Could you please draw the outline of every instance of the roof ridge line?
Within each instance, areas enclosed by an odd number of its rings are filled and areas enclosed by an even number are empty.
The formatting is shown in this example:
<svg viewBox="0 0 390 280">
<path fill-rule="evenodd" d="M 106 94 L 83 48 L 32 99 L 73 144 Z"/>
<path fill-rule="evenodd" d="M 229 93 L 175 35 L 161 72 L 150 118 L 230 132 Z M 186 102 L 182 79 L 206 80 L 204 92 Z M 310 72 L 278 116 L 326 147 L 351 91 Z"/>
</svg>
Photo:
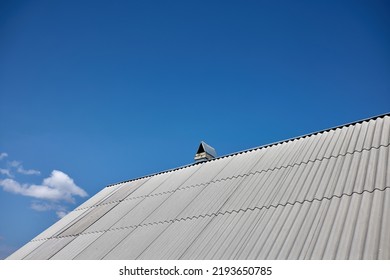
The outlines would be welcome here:
<svg viewBox="0 0 390 280">
<path fill-rule="evenodd" d="M 74 209 L 73 211 L 78 211 L 108 205 L 114 203 L 119 203 L 125 201 L 133 200 L 137 199 L 141 199 L 163 195 L 179 191 L 202 186 L 213 183 L 246 177 L 271 171 L 280 170 L 290 168 L 298 167 L 302 165 L 306 165 L 310 163 L 321 162 L 325 160 L 336 159 L 340 157 L 344 157 L 348 155 L 353 155 L 356 153 L 361 153 L 365 151 L 370 151 L 373 149 L 388 148 L 390 145 L 389 143 L 385 145 L 373 146 L 369 148 L 363 148 L 360 150 L 354 150 L 351 152 L 342 153 L 335 155 L 331 155 L 328 157 L 325 156 L 321 158 L 309 159 L 309 160 L 291 164 L 286 165 L 276 166 L 272 168 L 263 169 L 243 174 L 239 174 L 234 176 L 222 178 L 201 183 L 190 185 L 186 185 L 172 190 L 144 195 L 129 197 L 123 199 L 113 200 L 108 202 L 104 202 L 90 206 L 82 207 Z"/>
<path fill-rule="evenodd" d="M 106 187 L 110 187 L 125 183 L 134 181 L 166 173 L 186 168 L 192 166 L 205 163 L 211 161 L 213 161 L 228 157 L 239 154 L 250 152 L 256 150 L 265 148 L 292 141 L 300 139 L 306 137 L 315 135 L 321 133 L 352 125 L 354 125 L 368 121 L 373 120 L 387 116 L 390 116 L 390 112 L 385 113 L 366 118 L 344 124 L 335 126 L 325 129 L 320 130 L 306 134 L 301 135 L 274 142 L 243 150 L 235 152 L 214 158 L 204 162 L 195 162 L 185 165 L 157 172 L 135 178 L 107 185 Z"/>
</svg>

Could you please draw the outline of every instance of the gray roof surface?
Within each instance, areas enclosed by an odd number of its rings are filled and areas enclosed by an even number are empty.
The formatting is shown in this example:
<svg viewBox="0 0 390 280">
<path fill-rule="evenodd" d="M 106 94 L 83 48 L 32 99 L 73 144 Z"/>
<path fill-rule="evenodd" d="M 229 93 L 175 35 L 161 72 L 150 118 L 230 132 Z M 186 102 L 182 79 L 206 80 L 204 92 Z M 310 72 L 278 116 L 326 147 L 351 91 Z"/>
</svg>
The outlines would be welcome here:
<svg viewBox="0 0 390 280">
<path fill-rule="evenodd" d="M 388 114 L 331 129 L 199 163 L 108 186 L 10 256 L 9 259 L 390 259 L 390 118 Z"/>
</svg>

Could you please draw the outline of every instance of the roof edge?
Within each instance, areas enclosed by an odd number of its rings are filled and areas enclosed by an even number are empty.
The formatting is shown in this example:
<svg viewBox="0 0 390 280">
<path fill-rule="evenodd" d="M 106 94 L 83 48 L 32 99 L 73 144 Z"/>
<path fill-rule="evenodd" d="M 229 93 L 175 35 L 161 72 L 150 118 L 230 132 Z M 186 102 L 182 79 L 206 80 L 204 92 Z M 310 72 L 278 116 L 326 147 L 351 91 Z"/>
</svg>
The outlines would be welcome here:
<svg viewBox="0 0 390 280">
<path fill-rule="evenodd" d="M 326 132 L 340 128 L 349 126 L 354 125 L 368 121 L 373 120 L 387 116 L 390 116 L 390 112 L 389 112 L 362 119 L 348 123 L 317 131 L 302 135 L 286 139 L 255 147 L 235 152 L 211 159 L 205 162 L 196 162 L 181 166 L 154 173 L 139 177 L 119 182 L 107 185 L 106 187 L 110 187 L 121 184 L 142 179 L 178 170 L 186 168 L 192 166 L 205 163 L 216 160 L 252 151 L 265 148 L 284 143 L 292 141 L 322 133 Z"/>
</svg>

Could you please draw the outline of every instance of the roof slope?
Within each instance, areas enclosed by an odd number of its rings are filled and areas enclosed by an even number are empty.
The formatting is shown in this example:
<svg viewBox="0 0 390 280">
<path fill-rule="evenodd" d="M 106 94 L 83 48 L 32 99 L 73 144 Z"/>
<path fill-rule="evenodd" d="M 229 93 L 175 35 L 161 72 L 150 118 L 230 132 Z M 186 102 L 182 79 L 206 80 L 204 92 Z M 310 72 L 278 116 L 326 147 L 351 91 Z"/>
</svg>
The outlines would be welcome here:
<svg viewBox="0 0 390 280">
<path fill-rule="evenodd" d="M 109 186 L 104 189 L 11 255 L 8 259 L 390 259 L 390 115 L 384 115 L 247 151 Z"/>
</svg>

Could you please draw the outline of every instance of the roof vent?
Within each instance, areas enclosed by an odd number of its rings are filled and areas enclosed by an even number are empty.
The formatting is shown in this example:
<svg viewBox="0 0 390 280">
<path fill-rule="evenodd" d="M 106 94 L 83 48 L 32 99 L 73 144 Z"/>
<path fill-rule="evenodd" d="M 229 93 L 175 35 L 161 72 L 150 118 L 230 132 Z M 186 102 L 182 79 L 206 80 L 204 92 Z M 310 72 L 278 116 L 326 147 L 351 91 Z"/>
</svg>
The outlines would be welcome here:
<svg viewBox="0 0 390 280">
<path fill-rule="evenodd" d="M 201 142 L 198 149 L 194 159 L 195 159 L 196 162 L 201 162 L 209 160 L 215 158 L 217 155 L 215 149 L 204 142 L 202 140 Z"/>
</svg>

